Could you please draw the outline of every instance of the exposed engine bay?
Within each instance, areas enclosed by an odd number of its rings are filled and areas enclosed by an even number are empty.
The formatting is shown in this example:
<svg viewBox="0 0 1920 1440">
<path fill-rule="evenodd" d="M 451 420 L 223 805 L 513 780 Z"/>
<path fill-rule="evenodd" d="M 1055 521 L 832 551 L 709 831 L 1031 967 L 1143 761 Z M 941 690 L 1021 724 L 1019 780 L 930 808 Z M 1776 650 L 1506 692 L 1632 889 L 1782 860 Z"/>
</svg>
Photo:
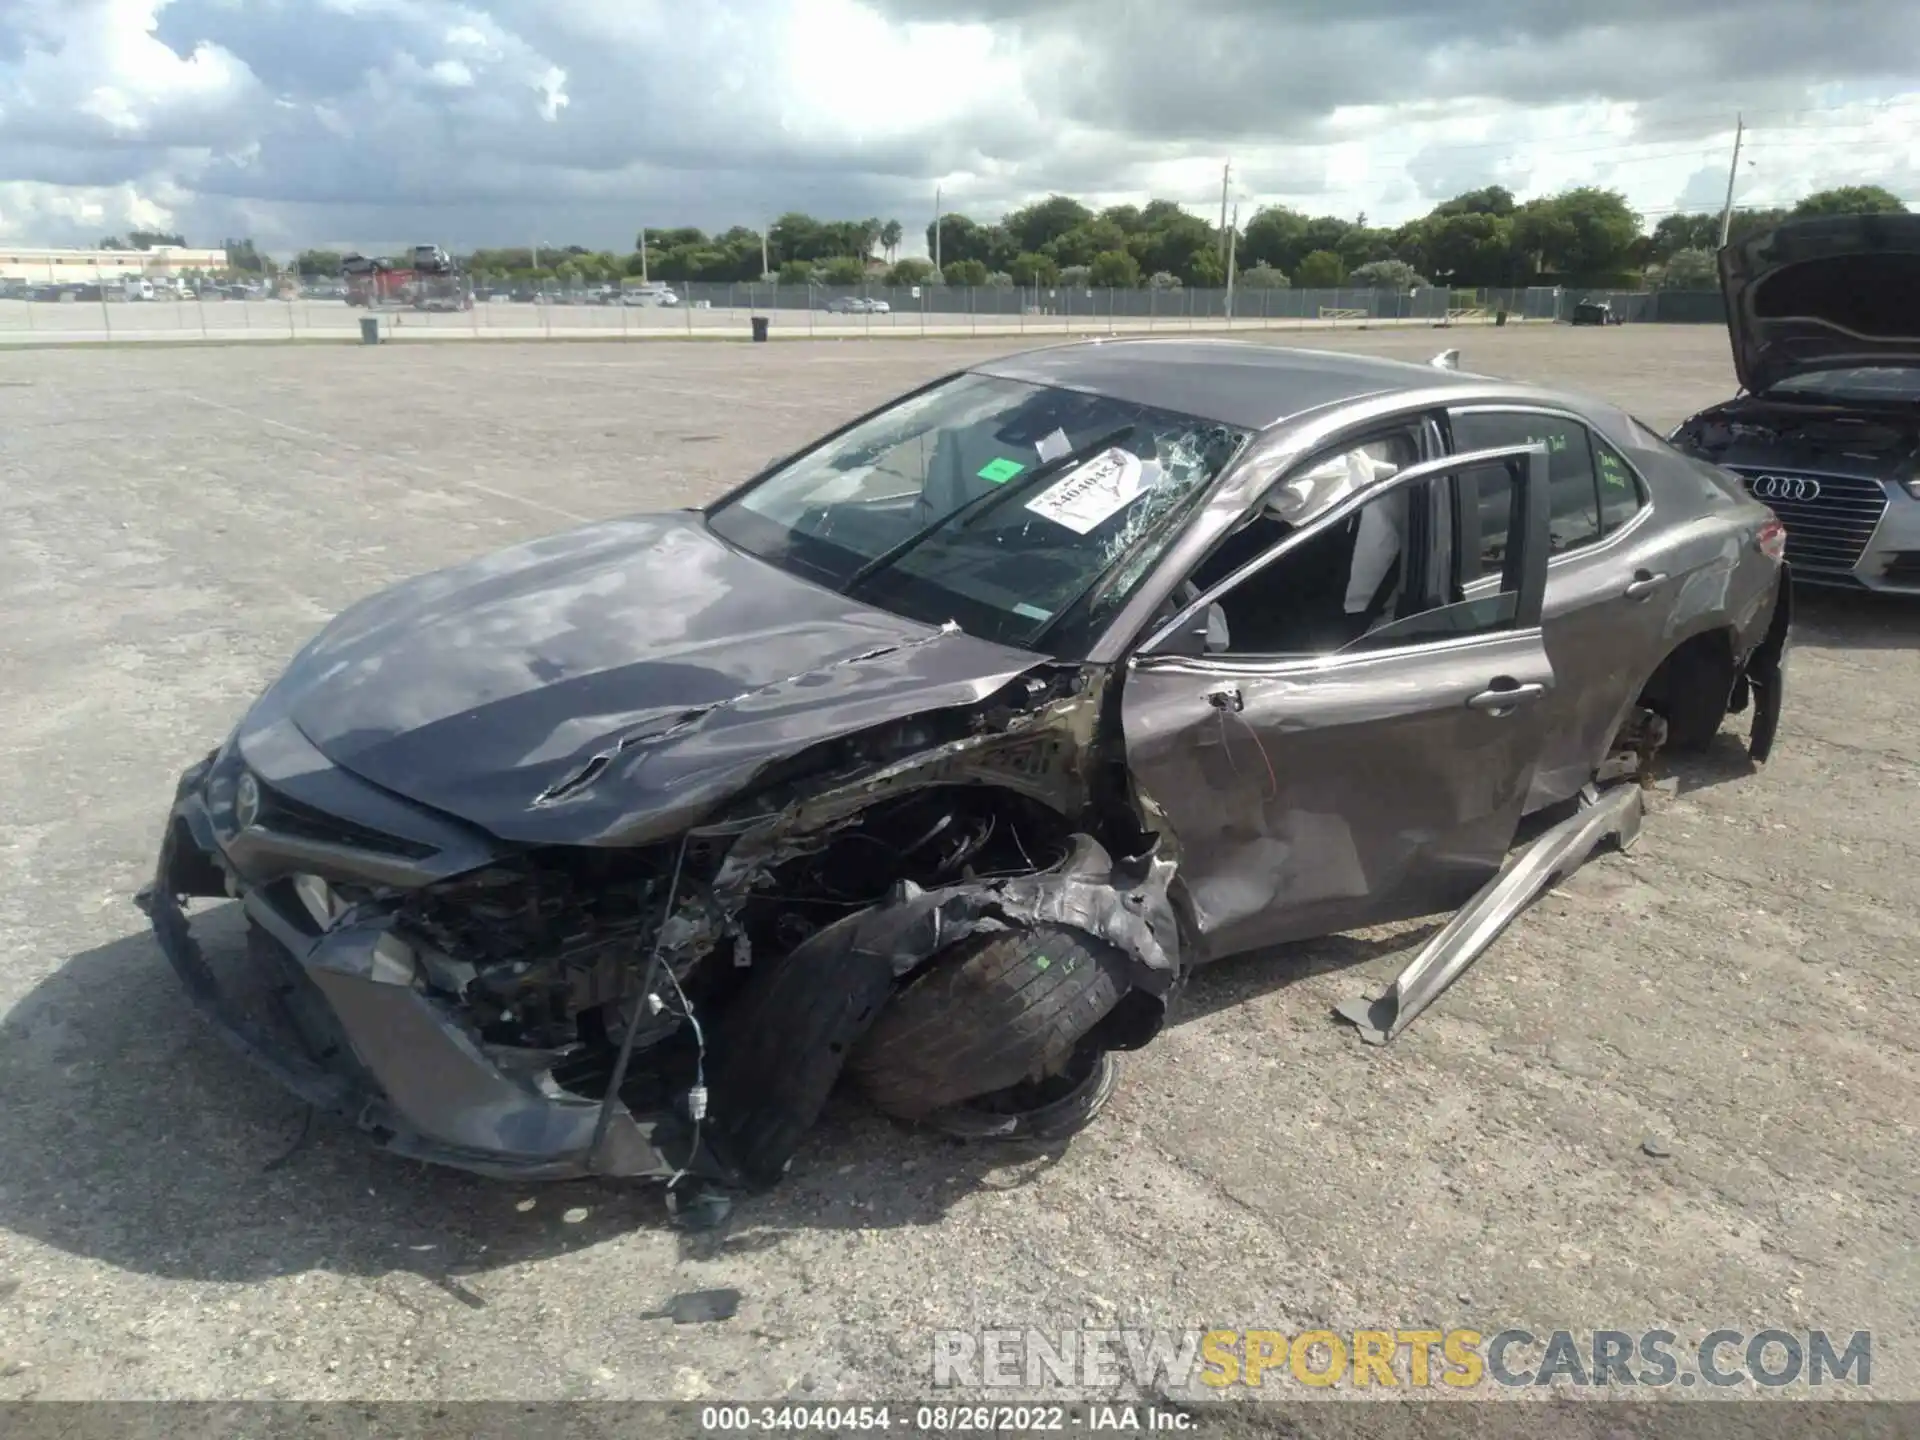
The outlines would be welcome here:
<svg viewBox="0 0 1920 1440">
<path fill-rule="evenodd" d="M 633 1054 L 643 1055 L 683 1030 L 687 1010 L 718 1016 L 751 970 L 751 957 L 785 955 L 838 919 L 882 903 L 905 882 L 926 889 L 1035 873 L 1065 858 L 1067 840 L 1059 816 L 1009 793 L 954 787 L 908 793 L 860 814 L 823 847 L 774 866 L 747 894 L 732 926 L 723 921 L 713 887 L 724 846 L 712 837 L 689 839 L 674 904 L 683 919 L 678 942 L 663 952 L 657 984 L 678 995 L 678 1007 L 662 1004 L 647 984 L 652 943 L 664 924 L 679 844 L 667 843 L 629 852 L 578 848 L 535 851 L 514 867 L 496 867 L 406 896 L 395 914 L 398 931 L 421 941 L 428 976 L 442 999 L 460 1005 L 489 1051 L 530 1069 L 552 1066 L 562 1087 L 597 1099 L 605 1093 L 614 1055 L 631 1029 Z"/>
</svg>

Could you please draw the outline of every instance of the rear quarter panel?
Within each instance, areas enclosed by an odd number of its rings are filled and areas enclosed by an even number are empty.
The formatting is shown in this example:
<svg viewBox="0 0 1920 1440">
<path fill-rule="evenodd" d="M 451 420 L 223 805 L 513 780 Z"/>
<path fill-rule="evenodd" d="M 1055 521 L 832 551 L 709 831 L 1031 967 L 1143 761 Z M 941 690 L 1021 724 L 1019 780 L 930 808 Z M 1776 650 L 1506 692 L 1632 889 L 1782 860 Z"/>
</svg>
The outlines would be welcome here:
<svg viewBox="0 0 1920 1440">
<path fill-rule="evenodd" d="M 1782 571 L 1780 563 L 1764 554 L 1757 545 L 1760 530 L 1774 517 L 1771 509 L 1749 497 L 1739 477 L 1635 430 L 1621 446 L 1649 484 L 1661 546 L 1674 574 L 1686 576 L 1672 601 L 1666 624 L 1669 650 L 1695 635 L 1722 628 L 1731 631 L 1736 662 L 1744 660 L 1765 634 Z"/>
</svg>

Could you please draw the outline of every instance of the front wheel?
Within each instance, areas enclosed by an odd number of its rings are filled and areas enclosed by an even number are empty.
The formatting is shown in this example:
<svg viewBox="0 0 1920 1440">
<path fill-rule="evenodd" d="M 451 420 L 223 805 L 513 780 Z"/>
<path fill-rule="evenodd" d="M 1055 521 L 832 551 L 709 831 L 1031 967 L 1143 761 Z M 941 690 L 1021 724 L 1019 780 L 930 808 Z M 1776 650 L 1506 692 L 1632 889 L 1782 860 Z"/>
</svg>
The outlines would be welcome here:
<svg viewBox="0 0 1920 1440">
<path fill-rule="evenodd" d="M 878 1108 L 896 1117 L 987 1133 L 1008 1133 L 1010 1120 L 1037 1115 L 1044 1128 L 1058 1106 L 1069 1112 L 1091 1095 L 1095 1111 L 1111 1089 L 1111 1065 L 1086 1039 L 1126 993 L 1127 960 L 1119 950 L 1092 936 L 1064 926 L 1041 926 L 972 936 L 937 955 L 889 1001 L 853 1056 L 849 1068 Z"/>
</svg>

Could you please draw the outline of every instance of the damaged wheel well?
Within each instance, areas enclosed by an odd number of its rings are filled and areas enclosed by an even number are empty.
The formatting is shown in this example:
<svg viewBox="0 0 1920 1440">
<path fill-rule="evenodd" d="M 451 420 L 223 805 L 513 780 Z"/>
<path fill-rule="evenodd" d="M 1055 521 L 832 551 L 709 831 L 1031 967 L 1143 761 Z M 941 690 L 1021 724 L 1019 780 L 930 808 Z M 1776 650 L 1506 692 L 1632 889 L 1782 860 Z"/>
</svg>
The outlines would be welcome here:
<svg viewBox="0 0 1920 1440">
<path fill-rule="evenodd" d="M 1697 750 L 1711 743 L 1728 711 L 1736 675 L 1732 631 L 1719 627 L 1693 635 L 1668 653 L 1641 691 L 1638 703 L 1667 721 L 1667 748 L 1674 750 Z"/>
<path fill-rule="evenodd" d="M 985 784 L 932 785 L 884 797 L 839 826 L 822 847 L 769 868 L 741 910 L 740 921 L 756 954 L 778 954 L 792 949 L 825 925 L 883 900 L 904 880 L 925 888 L 971 880 L 987 880 L 1042 871 L 1065 856 L 1074 827 L 1065 816 L 1020 792 Z"/>
</svg>

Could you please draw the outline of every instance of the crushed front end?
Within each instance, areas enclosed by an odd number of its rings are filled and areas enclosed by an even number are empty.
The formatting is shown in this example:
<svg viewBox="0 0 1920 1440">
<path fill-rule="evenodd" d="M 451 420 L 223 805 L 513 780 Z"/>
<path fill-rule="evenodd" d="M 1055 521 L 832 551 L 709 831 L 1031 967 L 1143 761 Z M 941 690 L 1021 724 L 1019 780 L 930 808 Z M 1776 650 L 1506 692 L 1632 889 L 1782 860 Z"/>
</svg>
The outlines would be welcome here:
<svg viewBox="0 0 1920 1440">
<path fill-rule="evenodd" d="M 981 702 L 815 744 L 760 773 L 753 787 L 674 836 L 625 845 L 516 844 L 376 786 L 323 757 L 268 693 L 226 743 L 180 777 L 153 883 L 138 898 L 195 1005 L 228 1043 L 307 1102 L 410 1157 L 502 1178 L 556 1179 L 599 1174 L 754 1188 L 776 1180 L 869 1031 L 895 996 L 971 945 L 1007 947 L 1010 936 L 1067 934 L 1100 965 L 1073 1058 L 1138 1047 L 1156 1034 L 1181 967 L 1181 930 L 1170 895 L 1173 867 L 1136 828 L 1101 822 L 1093 743 L 1102 685 L 1087 673 L 1018 682 Z M 244 979 L 265 987 L 270 1014 L 240 1004 L 187 923 L 191 897 L 237 899 L 248 925 Z M 1055 1115 L 1062 1051 L 1008 1041 L 1013 1062 L 978 1078 L 984 1097 L 1033 1093 Z M 980 1134 L 1019 1133 L 996 1114 L 945 1112 Z M 960 1094 L 971 1077 L 936 1077 Z"/>
<path fill-rule="evenodd" d="M 665 1046 L 601 1118 L 609 1067 L 600 1062 L 603 1017 L 631 1010 L 662 911 L 666 879 L 658 850 L 614 855 L 517 853 L 445 818 L 408 806 L 297 750 L 304 744 L 288 726 L 244 754 L 237 737 L 181 776 L 153 882 L 138 898 L 195 1005 L 230 1045 L 322 1112 L 352 1123 L 398 1154 L 505 1178 L 724 1173 L 698 1146 L 682 1098 L 692 1083 L 692 1060 Z M 188 897 L 234 897 L 245 911 L 247 930 L 246 995 L 220 977 L 187 921 Z M 308 788 L 324 779 L 328 808 L 301 802 L 287 787 Z M 645 1029 L 662 1041 L 679 1028 L 677 1018 L 651 1016 Z M 343 817 L 355 812 L 377 816 L 385 827 Z M 304 759 L 272 774 L 276 760 Z"/>
</svg>

